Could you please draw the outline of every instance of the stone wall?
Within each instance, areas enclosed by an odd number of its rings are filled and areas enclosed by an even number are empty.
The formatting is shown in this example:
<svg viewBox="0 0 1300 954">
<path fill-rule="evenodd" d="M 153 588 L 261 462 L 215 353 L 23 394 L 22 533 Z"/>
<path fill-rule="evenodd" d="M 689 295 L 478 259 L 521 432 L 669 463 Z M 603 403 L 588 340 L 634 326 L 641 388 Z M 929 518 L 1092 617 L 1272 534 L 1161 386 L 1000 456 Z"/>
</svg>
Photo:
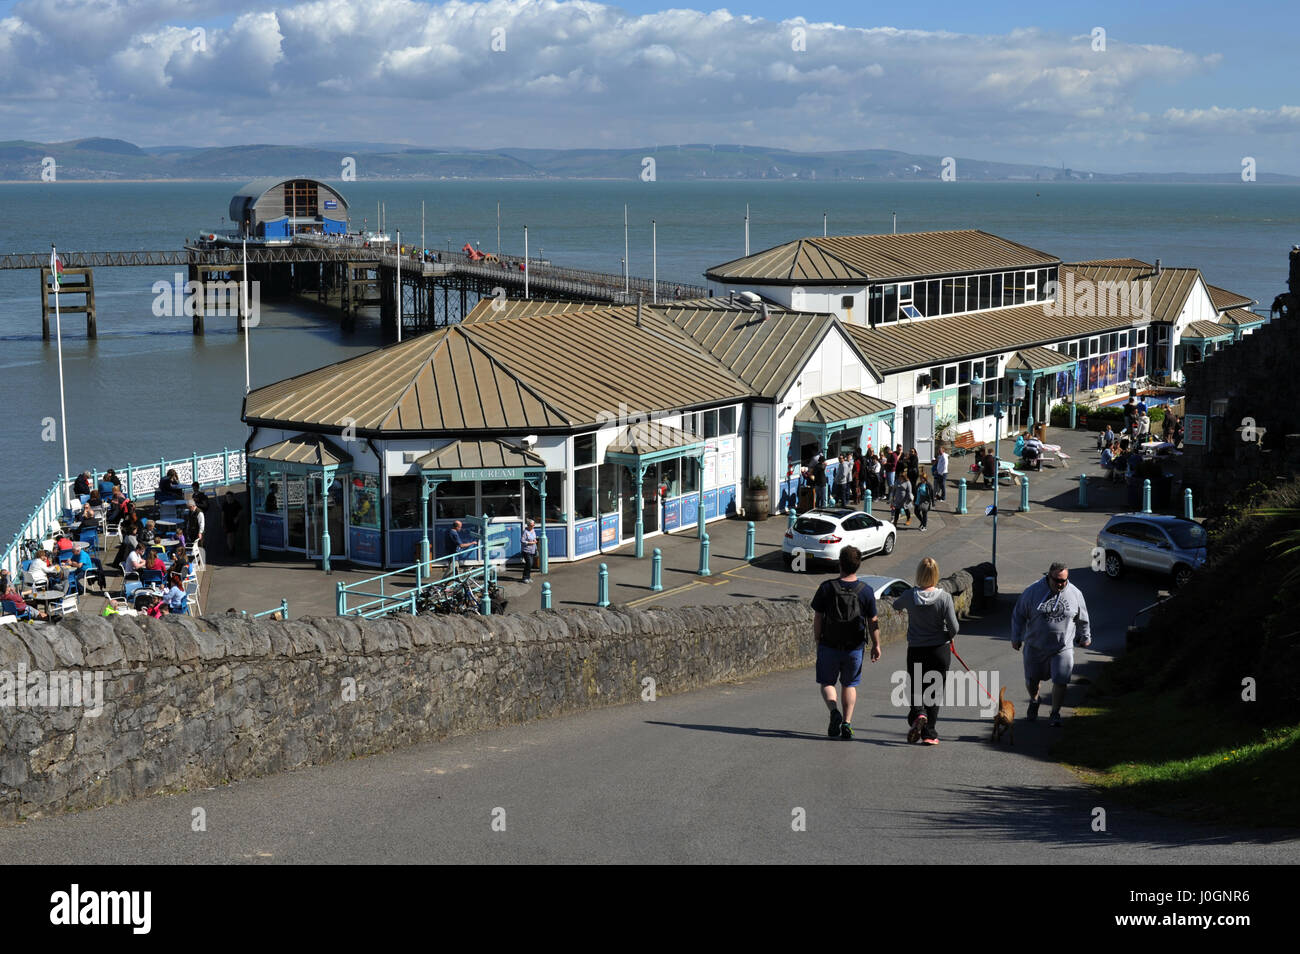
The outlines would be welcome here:
<svg viewBox="0 0 1300 954">
<path fill-rule="evenodd" d="M 1300 379 L 1295 372 L 1295 355 L 1300 353 L 1300 320 L 1275 319 L 1252 334 L 1196 363 L 1186 365 L 1187 413 L 1210 416 L 1211 443 L 1206 446 L 1184 445 L 1184 486 L 1192 487 L 1198 510 L 1222 503 L 1237 490 L 1253 482 L 1269 483 L 1300 473 L 1300 435 L 1296 434 L 1300 420 Z M 1243 424 L 1249 418 L 1263 439 L 1243 439 Z"/>
<path fill-rule="evenodd" d="M 185 787 L 202 787 L 574 711 L 641 700 L 644 676 L 654 678 L 656 692 L 668 694 L 812 663 L 811 611 L 805 602 L 775 601 L 680 609 L 584 608 L 487 617 L 422 617 L 372 621 L 333 617 L 278 622 L 234 617 L 72 617 L 64 622 L 0 627 L 0 825 L 52 811 L 98 806 Z M 16 697 L 15 678 L 21 671 L 89 676 L 82 707 L 45 707 Z M 970 609 L 971 575 L 962 571 L 943 581 L 964 616 Z M 893 644 L 906 638 L 906 617 L 881 607 L 882 641 Z M 93 679 L 102 677 L 102 711 L 94 715 Z"/>
</svg>

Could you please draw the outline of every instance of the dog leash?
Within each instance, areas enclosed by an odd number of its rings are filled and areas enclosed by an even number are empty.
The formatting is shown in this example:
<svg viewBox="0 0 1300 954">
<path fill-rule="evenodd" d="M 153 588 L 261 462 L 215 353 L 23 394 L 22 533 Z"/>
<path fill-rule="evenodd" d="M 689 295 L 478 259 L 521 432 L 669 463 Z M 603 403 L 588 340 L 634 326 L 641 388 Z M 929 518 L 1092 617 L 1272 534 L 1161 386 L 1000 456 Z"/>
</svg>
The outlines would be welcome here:
<svg viewBox="0 0 1300 954">
<path fill-rule="evenodd" d="M 950 649 L 953 654 L 958 660 L 966 671 L 975 676 L 975 680 L 979 686 L 992 701 L 994 698 L 988 689 L 983 686 L 970 668 L 956 651 L 954 642 L 950 639 Z"/>
</svg>

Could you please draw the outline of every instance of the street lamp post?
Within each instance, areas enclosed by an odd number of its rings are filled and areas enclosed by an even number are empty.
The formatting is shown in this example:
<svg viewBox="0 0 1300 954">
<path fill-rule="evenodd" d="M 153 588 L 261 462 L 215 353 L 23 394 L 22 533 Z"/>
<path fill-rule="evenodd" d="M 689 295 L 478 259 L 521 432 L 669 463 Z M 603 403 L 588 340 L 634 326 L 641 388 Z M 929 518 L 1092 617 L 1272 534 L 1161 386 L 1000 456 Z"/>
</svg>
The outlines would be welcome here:
<svg viewBox="0 0 1300 954">
<path fill-rule="evenodd" d="M 993 577 L 996 587 L 997 571 L 997 536 L 999 509 L 1000 463 L 999 457 L 1000 424 L 1004 414 L 1004 408 L 999 388 L 998 397 L 993 401 L 979 401 L 974 403 L 982 407 L 992 407 L 995 421 L 995 438 L 993 448 L 994 461 L 993 498 L 992 514 L 993 520 L 991 561 L 993 568 Z M 1013 402 L 1022 399 L 1025 388 L 1023 380 L 1017 378 L 1013 383 Z M 973 388 L 982 388 L 984 383 L 980 375 L 972 375 L 971 384 Z"/>
</svg>

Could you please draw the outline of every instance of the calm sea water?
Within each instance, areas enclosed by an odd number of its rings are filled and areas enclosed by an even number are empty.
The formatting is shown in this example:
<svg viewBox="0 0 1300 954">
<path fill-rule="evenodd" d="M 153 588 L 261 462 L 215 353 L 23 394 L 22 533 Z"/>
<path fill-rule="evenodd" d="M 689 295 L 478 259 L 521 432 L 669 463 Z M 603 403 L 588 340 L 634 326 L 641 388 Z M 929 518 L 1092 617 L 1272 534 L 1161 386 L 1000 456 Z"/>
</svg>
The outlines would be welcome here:
<svg viewBox="0 0 1300 954">
<path fill-rule="evenodd" d="M 900 231 L 977 228 L 1071 259 L 1127 256 L 1200 267 L 1209 281 L 1269 303 L 1285 287 L 1287 250 L 1300 239 L 1300 188 L 1251 184 L 1212 186 L 983 183 L 637 182 L 450 182 L 345 184 L 354 228 L 375 223 L 377 202 L 385 202 L 388 230 L 402 229 L 404 242 L 419 241 L 423 200 L 428 248 L 458 248 L 467 241 L 497 248 L 497 202 L 501 202 L 501 248 L 522 254 L 522 226 L 529 226 L 530 252 L 561 264 L 619 273 L 623 249 L 623 205 L 629 206 L 631 273 L 651 274 L 651 218 L 657 221 L 659 278 L 703 284 L 703 269 L 743 254 L 743 206 L 751 204 L 751 249 L 757 251 L 801 236 L 822 234 L 822 212 L 828 212 L 830 233 L 889 232 L 895 210 Z M 96 271 L 99 339 L 86 340 L 84 318 L 70 315 L 63 323 L 70 462 L 73 472 L 242 445 L 243 345 L 232 324 L 209 319 L 206 337 L 193 337 L 186 318 L 154 318 L 152 284 L 173 277 L 169 269 L 109 268 Z M 220 228 L 236 183 L 0 185 L 0 252 L 47 252 L 51 241 L 68 250 L 172 250 L 204 230 Z M 56 348 L 40 339 L 39 272 L 0 271 L 0 400 L 7 426 L 0 467 L 0 543 L 5 544 L 62 466 L 60 444 L 41 441 L 42 419 L 59 416 Z M 249 342 L 253 387 L 372 349 L 381 343 L 375 319 L 344 336 L 333 311 L 263 301 L 262 320 Z"/>
</svg>

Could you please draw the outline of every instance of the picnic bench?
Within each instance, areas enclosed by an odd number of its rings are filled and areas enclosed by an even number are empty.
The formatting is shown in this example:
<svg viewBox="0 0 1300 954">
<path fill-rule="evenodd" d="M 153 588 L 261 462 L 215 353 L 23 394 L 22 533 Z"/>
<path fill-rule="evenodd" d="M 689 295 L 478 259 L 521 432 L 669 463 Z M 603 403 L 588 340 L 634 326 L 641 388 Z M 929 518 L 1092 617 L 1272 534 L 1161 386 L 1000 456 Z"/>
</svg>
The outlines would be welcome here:
<svg viewBox="0 0 1300 954">
<path fill-rule="evenodd" d="M 958 456 L 972 452 L 978 448 L 986 446 L 987 442 L 981 441 L 976 441 L 972 430 L 964 432 L 959 432 L 954 443 L 954 453 Z"/>
</svg>

